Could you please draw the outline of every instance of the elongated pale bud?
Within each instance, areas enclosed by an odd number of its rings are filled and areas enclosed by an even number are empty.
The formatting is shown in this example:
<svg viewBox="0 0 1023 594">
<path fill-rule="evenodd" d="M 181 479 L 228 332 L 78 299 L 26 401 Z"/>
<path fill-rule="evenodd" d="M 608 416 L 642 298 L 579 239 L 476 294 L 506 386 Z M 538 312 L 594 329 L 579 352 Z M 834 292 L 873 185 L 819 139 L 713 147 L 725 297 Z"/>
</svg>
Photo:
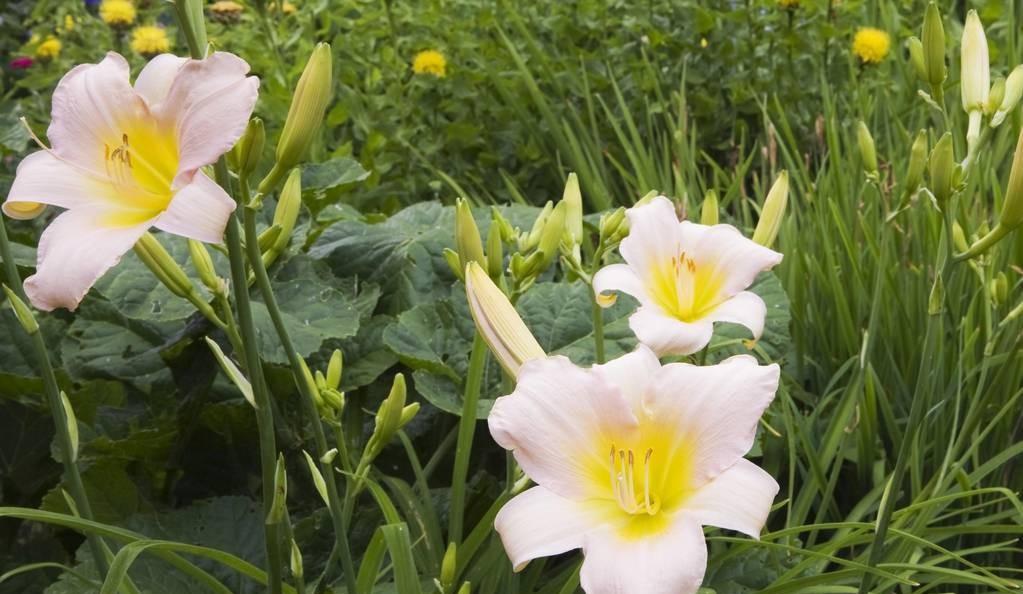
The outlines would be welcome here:
<svg viewBox="0 0 1023 594">
<path fill-rule="evenodd" d="M 303 450 L 303 453 L 306 460 L 309 471 L 315 487 L 325 505 L 330 509 L 330 503 L 325 479 L 316 463 L 309 453 Z"/>
<path fill-rule="evenodd" d="M 1014 155 L 1004 201 L 999 220 L 999 224 L 1013 230 L 1023 222 L 1023 129 L 1021 129 Z"/>
<path fill-rule="evenodd" d="M 247 176 L 253 172 L 259 163 L 265 144 L 265 129 L 262 120 L 258 117 L 250 120 L 242 136 L 229 154 L 235 168 L 241 177 Z"/>
<path fill-rule="evenodd" d="M 544 254 L 539 251 L 535 251 L 527 257 L 523 257 L 521 253 L 517 253 L 513 254 L 510 262 L 510 270 L 513 277 L 519 279 L 525 279 L 539 274 L 543 270 Z"/>
<path fill-rule="evenodd" d="M 789 188 L 789 179 L 787 171 L 782 170 L 772 186 L 765 200 L 758 223 L 753 234 L 752 240 L 757 243 L 766 247 L 771 247 L 775 241 L 785 214 Z"/>
<path fill-rule="evenodd" d="M 502 233 L 500 225 L 496 220 L 492 220 L 488 232 L 486 250 L 486 261 L 487 271 L 491 278 L 496 279 L 500 278 L 503 273 L 504 263 L 504 245 L 502 239 Z M 464 275 L 464 269 L 459 272 Z"/>
<path fill-rule="evenodd" d="M 402 428 L 410 422 L 416 415 L 420 409 L 421 406 L 419 402 L 415 402 L 403 407 L 401 411 L 398 428 Z"/>
<path fill-rule="evenodd" d="M 998 77 L 994 81 L 991 86 L 986 104 L 984 110 L 984 115 L 992 115 L 998 110 L 1001 105 L 1005 95 L 1006 85 L 1006 79 L 1002 77 Z"/>
<path fill-rule="evenodd" d="M 198 274 L 201 281 L 205 286 L 215 293 L 219 293 L 226 290 L 226 284 L 216 273 L 212 259 L 208 251 L 203 243 L 193 239 L 189 239 L 188 242 L 190 257 L 192 264 Z"/>
<path fill-rule="evenodd" d="M 1008 278 L 1004 272 L 999 272 L 997 276 L 990 281 L 989 290 L 992 301 L 997 305 L 1002 305 L 1007 301 L 1009 288 Z"/>
<path fill-rule="evenodd" d="M 48 205 L 34 202 L 7 202 L 3 204 L 3 211 L 8 217 L 18 220 L 28 220 L 36 218 L 46 210 Z"/>
<path fill-rule="evenodd" d="M 931 153 L 929 161 L 930 190 L 942 208 L 952 194 L 952 182 L 955 165 L 953 141 L 951 133 L 946 132 L 935 145 Z"/>
<path fill-rule="evenodd" d="M 988 46 L 983 27 L 975 10 L 970 10 L 967 16 L 961 42 L 961 88 L 963 109 L 968 113 L 977 110 L 983 110 L 987 104 L 990 87 L 990 75 Z"/>
<path fill-rule="evenodd" d="M 514 377 L 526 361 L 546 357 L 545 352 L 522 320 L 505 294 L 478 265 L 470 264 L 466 270 L 466 291 L 471 313 L 477 328 L 504 369 Z"/>
<path fill-rule="evenodd" d="M 301 209 L 302 199 L 301 172 L 296 167 L 289 175 L 281 191 L 274 213 L 272 224 L 281 228 L 269 251 L 276 256 L 284 252 L 289 243 Z"/>
<path fill-rule="evenodd" d="M 546 269 L 557 257 L 559 253 L 559 248 L 566 225 L 567 207 L 566 203 L 561 202 L 552 210 L 551 214 L 547 219 L 544 225 L 537 248 L 543 255 L 543 259 L 541 270 Z"/>
<path fill-rule="evenodd" d="M 283 454 L 279 453 L 276 464 L 274 476 L 273 495 L 271 507 L 266 519 L 266 524 L 276 524 L 284 521 L 287 510 L 287 495 L 288 491 L 287 476 Z"/>
<path fill-rule="evenodd" d="M 924 82 L 928 82 L 928 75 L 925 62 L 923 45 L 919 38 L 914 36 L 909 38 L 907 45 L 910 56 L 910 60 L 919 79 Z"/>
<path fill-rule="evenodd" d="M 297 544 L 293 538 L 291 542 L 290 569 L 292 574 L 297 578 L 302 578 L 304 574 L 304 566 L 301 552 Z"/>
<path fill-rule="evenodd" d="M 259 191 L 265 193 L 272 189 L 281 175 L 302 161 L 313 141 L 318 135 L 333 90 L 331 48 L 329 44 L 319 43 L 314 49 L 297 84 L 283 129 L 276 148 L 276 162 L 270 174 L 260 183 Z"/>
<path fill-rule="evenodd" d="M 548 219 L 554 208 L 554 203 L 548 200 L 534 222 L 533 226 L 529 233 L 520 235 L 518 243 L 519 251 L 524 252 L 530 251 L 538 245 L 540 238 L 542 232 Z"/>
<path fill-rule="evenodd" d="M 471 594 L 471 583 L 469 582 L 464 582 L 460 588 L 459 589 L 457 594 Z"/>
<path fill-rule="evenodd" d="M 69 455 L 71 462 L 76 462 L 78 458 L 79 448 L 79 431 L 76 416 L 70 401 L 64 391 L 60 391 L 60 397 L 63 410 L 64 410 L 68 433 L 70 450 Z"/>
<path fill-rule="evenodd" d="M 927 163 L 928 140 L 926 130 L 921 129 L 918 133 L 911 148 L 910 159 L 904 183 L 904 192 L 911 193 L 917 190 L 923 180 L 923 172 Z"/>
<path fill-rule="evenodd" d="M 257 239 L 258 244 L 261 252 L 268 253 L 277 241 L 281 233 L 282 229 L 281 225 L 273 224 L 272 225 L 260 233 Z"/>
<path fill-rule="evenodd" d="M 185 299 L 195 290 L 190 280 L 180 266 L 170 255 L 158 240 L 151 233 L 145 232 L 134 246 L 134 251 L 139 258 L 150 270 L 172 293 Z"/>
<path fill-rule="evenodd" d="M 380 405 L 375 417 L 375 424 L 373 432 L 365 447 L 360 465 L 367 464 L 377 457 L 394 435 L 403 426 L 403 420 L 406 422 L 412 418 L 418 410 L 418 402 L 408 406 L 413 407 L 408 414 L 405 405 L 407 393 L 406 383 L 403 374 L 398 373 L 394 378 L 389 394 Z"/>
<path fill-rule="evenodd" d="M 1002 123 L 1007 116 L 1016 106 L 1023 95 L 1023 65 L 1019 65 L 1012 70 L 1006 79 L 1004 96 L 998 109 L 992 118 L 991 126 L 996 127 Z"/>
<path fill-rule="evenodd" d="M 482 265 L 486 264 L 480 233 L 470 208 L 466 200 L 459 198 L 456 203 L 455 212 L 455 235 L 457 252 L 462 269 L 470 262 L 475 262 Z"/>
<path fill-rule="evenodd" d="M 874 140 L 866 124 L 861 119 L 857 126 L 857 142 L 861 158 L 864 171 L 871 176 L 878 176 L 878 165 Z"/>
<path fill-rule="evenodd" d="M 961 252 L 965 252 L 969 246 L 964 231 L 957 221 L 953 221 L 952 238 L 953 236 L 953 244 L 957 251 Z"/>
<path fill-rule="evenodd" d="M 945 52 L 945 40 L 943 24 L 940 12 L 936 4 L 932 0 L 926 10 L 922 34 L 922 39 L 924 62 L 927 75 L 926 79 L 933 88 L 940 88 L 946 77 Z"/>
<path fill-rule="evenodd" d="M 564 190 L 562 202 L 566 204 L 565 219 L 565 234 L 569 241 L 568 242 L 573 245 L 580 245 L 583 238 L 583 209 L 581 192 L 578 179 L 574 172 L 569 174 Z"/>
<path fill-rule="evenodd" d="M 629 226 L 625 208 L 620 207 L 614 211 L 602 215 L 599 222 L 599 229 L 600 241 L 603 243 L 613 243 L 628 235 Z"/>
<path fill-rule="evenodd" d="M 456 577 L 457 567 L 457 546 L 456 542 L 452 541 L 448 545 L 443 557 L 439 579 L 441 585 L 444 592 L 449 592 L 454 583 Z"/>
<path fill-rule="evenodd" d="M 718 224 L 719 218 L 719 207 L 717 193 L 713 190 L 708 190 L 701 205 L 701 224 L 710 226 Z"/>
<path fill-rule="evenodd" d="M 452 272 L 459 280 L 463 280 L 464 273 L 458 253 L 456 251 L 449 248 L 444 248 L 442 252 L 442 256 Z"/>
<path fill-rule="evenodd" d="M 221 368 L 227 376 L 238 388 L 244 397 L 254 408 L 258 408 L 254 396 L 253 390 L 251 384 L 240 370 L 223 352 L 220 346 L 214 341 L 206 336 L 205 341 L 217 360 Z"/>
<path fill-rule="evenodd" d="M 342 377 L 343 365 L 343 354 L 341 350 L 335 348 L 329 360 L 325 380 L 326 387 L 335 390 L 339 388 Z"/>
<path fill-rule="evenodd" d="M 28 335 L 35 335 L 39 330 L 38 323 L 31 310 L 18 295 L 4 283 L 3 289 L 19 323 Z"/>
</svg>

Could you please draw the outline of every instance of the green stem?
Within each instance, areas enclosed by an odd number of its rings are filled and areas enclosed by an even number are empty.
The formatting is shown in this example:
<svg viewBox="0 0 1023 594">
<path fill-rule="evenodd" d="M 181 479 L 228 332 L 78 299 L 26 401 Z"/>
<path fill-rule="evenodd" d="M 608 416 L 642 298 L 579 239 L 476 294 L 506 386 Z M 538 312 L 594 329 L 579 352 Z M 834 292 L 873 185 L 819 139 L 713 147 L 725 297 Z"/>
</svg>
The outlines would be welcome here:
<svg viewBox="0 0 1023 594">
<path fill-rule="evenodd" d="M 603 310 L 594 297 L 591 301 L 593 330 L 594 334 L 595 350 L 596 364 L 602 364 L 606 362 L 605 351 L 604 328 Z"/>
<path fill-rule="evenodd" d="M 275 298 L 259 247 L 254 208 L 243 207 L 244 219 L 245 243 L 249 260 L 255 276 L 255 280 L 281 343 L 288 357 L 294 381 L 302 396 L 304 412 L 313 430 L 317 459 L 321 458 L 328 450 L 326 438 L 316 404 L 313 388 L 306 379 L 302 361 L 295 349 Z M 342 509 L 332 464 L 320 460 L 320 470 L 326 480 L 330 514 L 332 518 L 335 532 L 335 545 L 339 549 L 347 589 L 350 594 L 356 594 L 355 570 L 347 537 L 347 523 L 342 516 Z M 247 187 L 242 183 L 242 201 L 248 204 Z"/>
<path fill-rule="evenodd" d="M 77 463 L 72 457 L 72 444 L 67 418 L 61 398 L 59 389 L 41 329 L 31 336 L 33 345 L 51 414 L 54 422 L 56 435 L 60 445 L 61 459 L 64 469 L 64 477 L 68 485 L 79 516 L 91 522 L 94 518 Z M 0 219 L 0 254 L 3 258 L 7 285 L 25 302 L 29 301 L 23 287 L 11 250 L 5 223 Z M 109 550 L 100 538 L 92 533 L 86 537 L 100 577 L 104 579 L 109 567 L 108 560 Z"/>
<path fill-rule="evenodd" d="M 487 359 L 487 346 L 481 334 L 477 330 L 473 342 L 463 397 L 463 406 L 459 426 L 451 488 L 449 531 L 448 536 L 449 542 L 461 542 L 464 520 L 464 504 L 469 462 L 477 418 L 477 412 L 483 376 Z"/>
<path fill-rule="evenodd" d="M 268 516 L 272 506 L 274 478 L 276 466 L 277 451 L 270 397 L 265 380 L 257 347 L 258 343 L 247 286 L 247 275 L 237 211 L 227 222 L 226 237 L 236 309 L 238 316 L 245 359 L 245 367 L 252 385 L 256 411 L 262 478 L 262 494 L 264 515 Z M 270 594 L 280 594 L 282 590 L 282 566 L 280 532 L 279 523 L 266 521 L 265 525 L 266 549 L 268 564 L 268 585 Z M 223 158 L 217 163 L 215 171 L 218 183 L 229 193 L 229 175 Z"/>
</svg>

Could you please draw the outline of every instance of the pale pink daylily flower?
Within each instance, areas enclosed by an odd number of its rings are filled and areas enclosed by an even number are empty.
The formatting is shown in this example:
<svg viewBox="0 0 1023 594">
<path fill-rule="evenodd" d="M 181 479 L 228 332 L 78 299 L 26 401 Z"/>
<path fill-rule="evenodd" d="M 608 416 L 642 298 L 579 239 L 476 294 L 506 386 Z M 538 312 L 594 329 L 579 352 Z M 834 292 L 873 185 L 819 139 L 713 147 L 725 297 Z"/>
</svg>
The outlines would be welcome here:
<svg viewBox="0 0 1023 594">
<path fill-rule="evenodd" d="M 52 120 L 47 132 L 52 147 L 29 155 L 21 162 L 3 210 L 11 218 L 31 218 L 31 203 L 49 204 L 67 209 L 49 225 L 40 238 L 36 273 L 25 281 L 25 289 L 32 303 L 41 310 L 75 309 L 95 281 L 119 260 L 151 226 L 170 233 L 210 243 L 218 243 L 236 203 L 201 170 L 232 147 L 244 130 L 257 98 L 259 79 L 247 75 L 249 64 L 231 53 L 217 52 L 202 60 L 190 60 L 167 54 L 156 57 L 140 72 L 133 87 L 129 81 L 129 65 L 121 55 L 110 53 L 98 64 L 78 65 L 63 77 L 52 95 Z"/>
<path fill-rule="evenodd" d="M 638 350 L 605 364 L 583 369 L 560 356 L 528 361 L 521 368 L 514 393 L 498 399 L 489 417 L 490 433 L 501 446 L 512 451 L 522 470 L 538 485 L 513 498 L 497 515 L 495 525 L 516 571 L 524 567 L 530 560 L 581 548 L 585 556 L 581 572 L 581 585 L 588 594 L 691 594 L 699 589 L 706 568 L 707 554 L 702 525 L 735 530 L 757 539 L 780 487 L 770 475 L 743 457 L 752 447 L 759 418 L 775 395 L 780 374 L 778 365 L 760 366 L 751 356 L 736 356 L 712 367 L 675 363 L 662 366 L 653 352 L 641 345 Z"/>
<path fill-rule="evenodd" d="M 606 266 L 594 275 L 593 286 L 598 302 L 605 307 L 614 303 L 613 291 L 622 291 L 636 298 L 640 305 L 628 322 L 639 341 L 661 355 L 689 355 L 708 345 L 713 333 L 713 323 L 717 321 L 737 323 L 749 328 L 756 340 L 762 334 L 767 307 L 760 297 L 747 290 L 760 272 L 770 269 L 782 260 L 781 254 L 745 238 L 736 228 L 726 224 L 708 226 L 686 221 L 679 221 L 672 204 L 667 198 L 660 196 L 627 212 L 630 224 L 629 235 L 622 241 L 619 249 L 626 263 Z"/>
</svg>

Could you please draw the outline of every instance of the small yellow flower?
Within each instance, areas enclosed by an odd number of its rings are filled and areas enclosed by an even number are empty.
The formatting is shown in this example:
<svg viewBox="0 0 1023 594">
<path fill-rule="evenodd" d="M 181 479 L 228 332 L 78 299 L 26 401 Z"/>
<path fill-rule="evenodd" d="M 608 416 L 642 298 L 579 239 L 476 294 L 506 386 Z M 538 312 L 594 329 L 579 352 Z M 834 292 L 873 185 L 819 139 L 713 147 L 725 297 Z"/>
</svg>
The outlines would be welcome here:
<svg viewBox="0 0 1023 594">
<path fill-rule="evenodd" d="M 102 20 L 107 24 L 116 28 L 126 28 L 134 23 L 136 16 L 136 10 L 133 4 L 127 0 L 103 0 L 100 6 L 99 13 Z"/>
<path fill-rule="evenodd" d="M 289 15 L 294 13 L 297 11 L 297 7 L 291 2 L 285 1 L 282 5 L 282 13 L 285 15 Z"/>
<path fill-rule="evenodd" d="M 865 27 L 859 29 L 855 35 L 853 40 L 852 49 L 853 53 L 865 64 L 876 64 L 881 62 L 887 55 L 890 49 L 890 35 L 886 32 L 875 28 Z"/>
<path fill-rule="evenodd" d="M 446 77 L 446 59 L 441 52 L 434 50 L 425 50 L 416 54 L 413 60 L 412 67 L 413 71 L 417 74 L 429 74 L 441 78 Z"/>
<path fill-rule="evenodd" d="M 64 19 L 64 26 L 63 28 L 65 32 L 72 32 L 75 27 L 75 21 L 72 15 L 66 15 Z"/>
<path fill-rule="evenodd" d="M 707 39 L 704 36 L 700 41 L 700 48 L 704 48 L 708 47 L 709 43 Z"/>
<path fill-rule="evenodd" d="M 60 41 L 53 37 L 49 37 L 36 48 L 35 54 L 38 59 L 42 61 L 49 61 L 58 57 L 62 49 L 62 45 Z"/>
<path fill-rule="evenodd" d="M 244 7 L 239 3 L 232 0 L 219 0 L 208 6 L 212 19 L 222 23 L 235 23 L 239 21 Z"/>
<path fill-rule="evenodd" d="M 168 52 L 170 49 L 170 43 L 166 32 L 162 27 L 154 26 L 138 26 L 132 33 L 132 37 L 131 46 L 134 51 L 147 58 L 151 58 L 159 54 Z"/>
</svg>

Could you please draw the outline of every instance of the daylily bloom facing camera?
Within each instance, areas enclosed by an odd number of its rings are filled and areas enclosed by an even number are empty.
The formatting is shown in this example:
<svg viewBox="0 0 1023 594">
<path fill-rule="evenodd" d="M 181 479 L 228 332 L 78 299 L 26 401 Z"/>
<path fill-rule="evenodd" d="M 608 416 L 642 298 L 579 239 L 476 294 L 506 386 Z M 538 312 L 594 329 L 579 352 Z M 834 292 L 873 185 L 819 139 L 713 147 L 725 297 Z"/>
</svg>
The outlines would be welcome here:
<svg viewBox="0 0 1023 594">
<path fill-rule="evenodd" d="M 510 501 L 498 514 L 494 523 L 516 571 L 533 559 L 582 548 L 585 556 L 580 581 L 587 594 L 691 594 L 700 588 L 708 556 L 702 528 L 703 524 L 738 531 L 758 539 L 779 486 L 770 475 L 743 457 L 753 445 L 758 419 L 774 397 L 780 373 L 777 365 L 761 366 L 750 356 L 735 356 L 718 365 L 701 367 L 679 363 L 661 365 L 652 351 L 642 346 L 636 351 L 604 365 L 581 369 L 562 356 L 527 361 L 521 368 L 514 393 L 498 399 L 489 418 L 490 432 L 499 445 L 512 451 L 523 472 L 538 484 Z"/>
<path fill-rule="evenodd" d="M 782 260 L 783 255 L 745 238 L 734 226 L 723 224 L 708 226 L 686 221 L 679 222 L 672 203 L 666 197 L 657 197 L 648 203 L 628 210 L 630 233 L 620 244 L 620 251 L 626 263 L 610 265 L 598 271 L 592 282 L 598 303 L 606 307 L 614 303 L 614 295 L 604 294 L 613 291 L 622 291 L 636 298 L 641 305 L 630 318 L 630 326 L 639 340 L 660 355 L 685 355 L 697 352 L 709 343 L 713 332 L 713 323 L 719 321 L 736 323 L 748 327 L 757 339 L 763 331 L 766 307 L 760 296 L 746 290 L 760 272 L 770 269 Z"/>
<path fill-rule="evenodd" d="M 37 309 L 76 308 L 94 282 L 120 259 L 150 227 L 208 243 L 218 243 L 236 203 L 215 183 L 200 171 L 232 147 L 244 130 L 257 97 L 258 79 L 246 76 L 250 66 L 233 54 L 217 52 L 203 60 L 189 60 L 166 54 L 153 59 L 137 77 L 134 87 L 129 83 L 129 65 L 121 55 L 110 53 L 98 64 L 79 65 L 64 76 L 53 93 L 52 120 L 47 132 L 52 147 L 29 155 L 21 163 L 2 211 L 12 218 L 26 218 L 23 203 L 49 204 L 67 209 L 50 224 L 40 237 L 36 273 L 25 281 L 25 290 Z"/>
</svg>

